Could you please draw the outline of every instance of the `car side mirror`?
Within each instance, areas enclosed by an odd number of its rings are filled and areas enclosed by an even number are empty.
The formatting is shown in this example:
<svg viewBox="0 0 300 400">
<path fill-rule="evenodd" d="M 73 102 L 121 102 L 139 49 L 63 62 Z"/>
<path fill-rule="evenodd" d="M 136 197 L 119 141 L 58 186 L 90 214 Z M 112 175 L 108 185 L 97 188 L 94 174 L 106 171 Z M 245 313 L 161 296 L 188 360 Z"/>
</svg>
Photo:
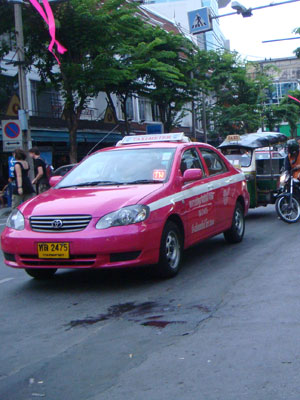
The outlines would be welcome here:
<svg viewBox="0 0 300 400">
<path fill-rule="evenodd" d="M 56 176 L 52 176 L 49 181 L 49 185 L 52 187 L 56 186 L 62 179 L 63 177 L 58 175 Z"/>
<path fill-rule="evenodd" d="M 183 178 L 183 182 L 189 182 L 199 180 L 203 177 L 203 173 L 201 169 L 188 169 L 184 171 Z"/>
</svg>

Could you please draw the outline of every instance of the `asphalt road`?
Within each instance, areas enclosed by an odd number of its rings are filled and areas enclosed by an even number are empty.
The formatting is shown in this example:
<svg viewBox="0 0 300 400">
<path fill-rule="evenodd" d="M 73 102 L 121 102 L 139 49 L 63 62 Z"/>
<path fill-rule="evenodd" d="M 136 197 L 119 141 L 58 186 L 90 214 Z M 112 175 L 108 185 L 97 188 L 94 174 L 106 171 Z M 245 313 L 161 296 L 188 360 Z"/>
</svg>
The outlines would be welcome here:
<svg viewBox="0 0 300 400">
<path fill-rule="evenodd" d="M 237 245 L 226 245 L 221 234 L 185 252 L 183 268 L 177 278 L 165 281 L 153 280 L 146 271 L 73 271 L 59 272 L 52 281 L 42 282 L 33 280 L 22 271 L 17 271 L 4 266 L 2 257 L 0 261 L 0 338 L 0 400 L 34 400 L 39 398 L 51 400 L 237 400 L 299 400 L 300 396 L 300 301 L 299 224 L 288 225 L 276 218 L 273 206 L 250 211 L 248 216 L 244 241 Z"/>
</svg>

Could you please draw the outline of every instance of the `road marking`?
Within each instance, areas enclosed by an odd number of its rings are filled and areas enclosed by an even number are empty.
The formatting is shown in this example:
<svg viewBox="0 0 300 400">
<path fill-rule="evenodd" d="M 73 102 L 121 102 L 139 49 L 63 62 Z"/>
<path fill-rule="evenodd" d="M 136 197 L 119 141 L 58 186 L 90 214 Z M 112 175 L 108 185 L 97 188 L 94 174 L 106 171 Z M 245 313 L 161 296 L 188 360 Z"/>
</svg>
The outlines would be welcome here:
<svg viewBox="0 0 300 400">
<path fill-rule="evenodd" d="M 0 284 L 13 280 L 15 278 L 6 278 L 1 280 L 0 279 Z"/>
</svg>

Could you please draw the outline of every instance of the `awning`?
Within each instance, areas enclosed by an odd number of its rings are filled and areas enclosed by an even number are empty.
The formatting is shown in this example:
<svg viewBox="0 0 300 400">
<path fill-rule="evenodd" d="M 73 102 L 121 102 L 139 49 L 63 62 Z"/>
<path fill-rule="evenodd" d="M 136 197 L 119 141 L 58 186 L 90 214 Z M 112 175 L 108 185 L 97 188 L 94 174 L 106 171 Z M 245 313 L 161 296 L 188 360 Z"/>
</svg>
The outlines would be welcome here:
<svg viewBox="0 0 300 400">
<path fill-rule="evenodd" d="M 113 132 L 114 133 L 104 132 L 91 132 L 77 131 L 77 143 L 96 143 L 103 139 L 103 143 L 115 144 L 124 137 L 121 134 Z M 60 142 L 69 143 L 69 133 L 65 131 L 38 130 L 33 128 L 31 131 L 31 136 L 33 141 L 40 142 Z M 0 129 L 1 135 L 2 139 L 2 129 Z"/>
</svg>

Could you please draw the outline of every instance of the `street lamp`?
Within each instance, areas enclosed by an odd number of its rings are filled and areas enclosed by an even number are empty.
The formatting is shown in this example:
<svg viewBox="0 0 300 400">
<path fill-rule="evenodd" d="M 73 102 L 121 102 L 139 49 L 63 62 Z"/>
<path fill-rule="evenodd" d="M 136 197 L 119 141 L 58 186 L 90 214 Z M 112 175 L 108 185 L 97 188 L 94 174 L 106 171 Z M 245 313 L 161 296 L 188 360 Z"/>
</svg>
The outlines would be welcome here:
<svg viewBox="0 0 300 400">
<path fill-rule="evenodd" d="M 252 9 L 250 8 L 247 9 L 247 8 L 238 2 L 237 1 L 233 1 L 231 5 L 231 8 L 237 11 L 237 14 L 242 14 L 243 17 L 248 17 L 252 16 Z"/>
</svg>

